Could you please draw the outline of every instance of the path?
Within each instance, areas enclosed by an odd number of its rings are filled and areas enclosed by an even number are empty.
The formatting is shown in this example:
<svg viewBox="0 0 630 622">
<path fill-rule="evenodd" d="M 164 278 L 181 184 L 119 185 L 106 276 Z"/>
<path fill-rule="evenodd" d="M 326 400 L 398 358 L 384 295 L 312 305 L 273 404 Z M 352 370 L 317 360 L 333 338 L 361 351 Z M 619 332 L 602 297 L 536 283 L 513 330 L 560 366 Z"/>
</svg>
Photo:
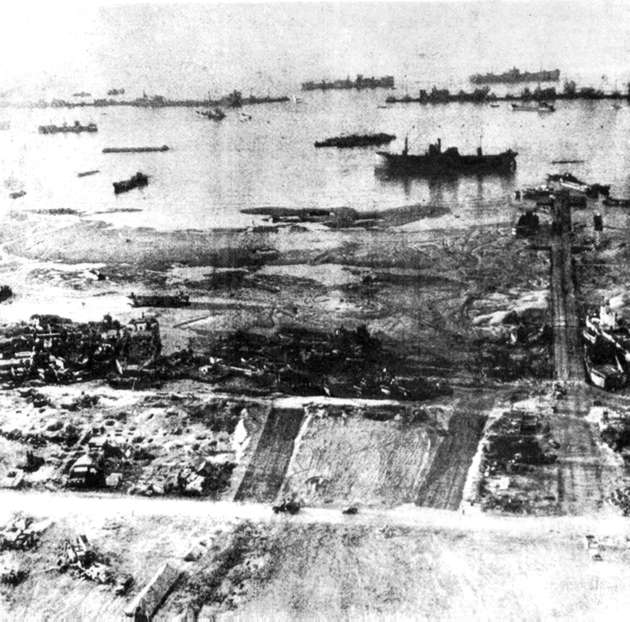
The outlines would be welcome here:
<svg viewBox="0 0 630 622">
<path fill-rule="evenodd" d="M 557 414 L 551 421 L 551 433 L 558 442 L 558 502 L 560 511 L 567 514 L 592 513 L 601 508 L 605 498 L 604 474 L 607 469 L 612 479 L 618 467 L 606 459 L 595 436 L 596 432 L 584 418 L 588 413 L 591 400 L 587 398 L 589 390 L 585 380 L 576 298 L 571 245 L 571 215 L 570 206 L 559 199 L 552 210 L 556 234 L 552 234 L 550 245 L 551 269 L 550 281 L 554 339 L 554 363 L 556 379 L 565 383 L 567 390 L 566 397 L 556 402 Z"/>
</svg>

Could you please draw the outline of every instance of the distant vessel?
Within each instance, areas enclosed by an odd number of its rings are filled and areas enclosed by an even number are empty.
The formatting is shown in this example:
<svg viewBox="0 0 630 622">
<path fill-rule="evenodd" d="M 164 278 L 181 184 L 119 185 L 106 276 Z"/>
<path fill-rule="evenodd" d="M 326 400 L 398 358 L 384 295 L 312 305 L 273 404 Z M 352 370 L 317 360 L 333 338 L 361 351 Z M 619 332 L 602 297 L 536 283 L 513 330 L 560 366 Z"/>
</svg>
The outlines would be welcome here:
<svg viewBox="0 0 630 622">
<path fill-rule="evenodd" d="M 388 169 L 392 172 L 402 174 L 436 175 L 443 174 L 487 173 L 510 174 L 515 170 L 517 153 L 511 150 L 506 151 L 498 154 L 488 155 L 483 154 L 480 146 L 475 155 L 461 155 L 456 147 L 451 147 L 442 152 L 440 139 L 434 144 L 429 145 L 428 151 L 421 155 L 409 155 L 408 150 L 408 142 L 405 138 L 405 145 L 402 153 L 398 154 L 381 151 L 377 152 L 386 162 Z"/>
<path fill-rule="evenodd" d="M 76 175 L 79 177 L 83 177 L 92 175 L 96 174 L 100 172 L 100 170 L 96 169 L 95 170 L 91 170 L 83 172 L 80 172 Z"/>
<path fill-rule="evenodd" d="M 73 92 L 73 97 L 90 97 L 91 95 L 91 93 L 83 91 L 80 92 L 74 93 Z"/>
<path fill-rule="evenodd" d="M 113 182 L 114 192 L 116 194 L 128 191 L 137 187 L 143 187 L 148 185 L 148 176 L 140 172 L 138 172 L 129 179 L 118 182 Z"/>
<path fill-rule="evenodd" d="M 397 136 L 384 133 L 379 133 L 375 134 L 370 134 L 360 135 L 356 134 L 329 138 L 325 140 L 315 142 L 314 145 L 317 148 L 326 147 L 347 148 L 360 147 L 385 144 L 394 140 Z"/>
<path fill-rule="evenodd" d="M 553 105 L 546 102 L 527 102 L 525 103 L 512 103 L 511 106 L 513 111 L 524 111 L 544 113 L 548 113 L 555 112 L 555 108 Z"/>
<path fill-rule="evenodd" d="M 478 84 L 489 83 L 508 83 L 531 82 L 558 82 L 560 75 L 560 69 L 548 70 L 543 70 L 536 72 L 521 72 L 518 68 L 514 67 L 512 69 L 500 74 L 489 73 L 483 74 L 472 74 L 469 78 L 472 83 Z"/>
<path fill-rule="evenodd" d="M 132 153 L 155 152 L 162 152 L 169 151 L 169 147 L 166 145 L 161 145 L 163 146 L 155 147 L 150 146 L 144 147 L 132 147 L 110 148 L 104 148 L 101 153 Z"/>
<path fill-rule="evenodd" d="M 323 80 L 319 82 L 310 81 L 302 83 L 302 90 L 308 91 L 313 90 L 357 89 L 392 88 L 394 88 L 394 77 L 390 75 L 379 77 L 365 77 L 361 74 L 357 74 L 356 79 L 352 81 L 348 76 L 347 79 L 331 81 Z"/>
<path fill-rule="evenodd" d="M 108 89 L 107 95 L 112 96 L 122 95 L 126 93 L 124 88 L 114 88 L 109 90 Z"/>
<path fill-rule="evenodd" d="M 146 306 L 155 307 L 181 307 L 190 306 L 190 300 L 188 295 L 187 295 L 180 292 L 175 295 L 136 295 L 132 292 L 129 296 L 132 306 L 137 307 L 142 307 Z"/>
<path fill-rule="evenodd" d="M 226 116 L 225 112 L 219 108 L 215 108 L 212 110 L 204 110 L 206 111 L 198 110 L 196 112 L 197 114 L 211 120 L 219 121 L 224 119 Z"/>
<path fill-rule="evenodd" d="M 38 131 L 42 134 L 69 133 L 80 133 L 84 132 L 93 133 L 98 131 L 98 126 L 94 123 L 90 123 L 87 125 L 81 125 L 79 121 L 75 121 L 73 125 L 69 125 L 65 123 L 61 126 L 51 125 L 39 126 Z"/>
</svg>

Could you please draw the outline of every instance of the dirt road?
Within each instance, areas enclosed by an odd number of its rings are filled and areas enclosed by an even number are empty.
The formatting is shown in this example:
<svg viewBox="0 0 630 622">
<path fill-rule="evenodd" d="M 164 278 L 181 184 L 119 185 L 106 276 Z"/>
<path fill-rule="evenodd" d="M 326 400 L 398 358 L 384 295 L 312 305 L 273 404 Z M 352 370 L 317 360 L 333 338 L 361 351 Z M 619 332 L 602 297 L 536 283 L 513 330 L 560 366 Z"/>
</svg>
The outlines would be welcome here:
<svg viewBox="0 0 630 622">
<path fill-rule="evenodd" d="M 475 453 L 484 428 L 485 418 L 475 413 L 459 411 L 453 414 L 449 422 L 448 435 L 442 442 L 438 449 L 429 471 L 420 489 L 416 501 L 416 505 L 445 509 L 456 510 L 460 505 L 464 486 L 472 458 Z"/>
<path fill-rule="evenodd" d="M 304 508 L 298 515 L 275 514 L 269 504 L 210 501 L 175 498 L 149 498 L 97 493 L 93 494 L 25 491 L 13 491 L 0 489 L 0 520 L 5 520 L 18 511 L 28 515 L 72 522 L 73 517 L 93 520 L 95 524 L 114 519 L 127 519 L 147 517 L 159 517 L 165 521 L 172 519 L 188 519 L 201 522 L 228 522 L 248 520 L 256 522 L 290 521 L 299 524 L 312 523 L 379 526 L 388 525 L 405 527 L 463 531 L 501 532 L 511 534 L 547 533 L 551 530 L 573 534 L 595 533 L 608 534 L 628 534 L 628 520 L 618 515 L 603 516 L 503 516 L 474 512 L 466 513 L 408 505 L 387 509 L 361 508 L 357 515 L 345 516 L 338 508 Z"/>
<path fill-rule="evenodd" d="M 557 401 L 557 414 L 551 422 L 553 436 L 559 442 L 558 455 L 558 503 L 562 512 L 568 514 L 593 513 L 600 510 L 607 495 L 607 488 L 612 486 L 620 467 L 604 454 L 596 438 L 593 426 L 584 420 L 590 407 L 589 388 L 586 384 L 582 357 L 572 259 L 570 224 L 571 220 L 570 207 L 560 204 L 554 208 L 554 218 L 559 235 L 552 236 L 550 244 L 551 266 L 551 292 L 554 338 L 554 357 L 556 378 L 566 383 L 567 393 L 565 398 Z"/>
<path fill-rule="evenodd" d="M 236 501 L 251 500 L 263 502 L 270 502 L 274 500 L 282 485 L 293 451 L 295 438 L 300 428 L 304 415 L 304 409 L 283 409 L 273 408 L 268 417 L 254 453 L 235 497 Z"/>
<path fill-rule="evenodd" d="M 577 314 L 575 291 L 573 280 L 573 276 L 570 240 L 566 232 L 562 236 L 551 238 L 551 293 L 554 339 L 554 359 L 556 376 L 558 380 L 567 381 L 580 381 L 584 379 L 584 373 L 580 348 L 579 325 Z"/>
</svg>

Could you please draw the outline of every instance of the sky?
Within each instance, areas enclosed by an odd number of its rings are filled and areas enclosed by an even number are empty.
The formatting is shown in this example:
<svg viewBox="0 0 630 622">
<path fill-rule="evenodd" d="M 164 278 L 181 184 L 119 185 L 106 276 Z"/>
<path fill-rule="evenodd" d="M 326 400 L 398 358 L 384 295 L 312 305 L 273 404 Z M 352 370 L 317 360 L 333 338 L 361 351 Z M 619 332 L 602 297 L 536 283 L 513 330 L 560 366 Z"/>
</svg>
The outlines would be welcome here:
<svg viewBox="0 0 630 622">
<path fill-rule="evenodd" d="M 171 97 L 201 97 L 209 93 L 219 96 L 234 88 L 258 94 L 284 94 L 296 91 L 303 80 L 326 78 L 331 79 L 357 73 L 381 75 L 394 73 L 399 84 L 438 80 L 446 86 L 475 71 L 502 71 L 515 64 L 524 69 L 559 68 L 575 77 L 592 80 L 604 74 L 611 81 L 630 79 L 630 3 L 601 1 L 589 2 L 498 2 L 492 0 L 477 2 L 285 3 L 125 4 L 14 2 L 3 8 L 0 23 L 0 90 L 27 97 L 67 96 L 81 89 L 102 97 L 109 88 L 124 86 L 129 94 L 158 93 Z"/>
</svg>

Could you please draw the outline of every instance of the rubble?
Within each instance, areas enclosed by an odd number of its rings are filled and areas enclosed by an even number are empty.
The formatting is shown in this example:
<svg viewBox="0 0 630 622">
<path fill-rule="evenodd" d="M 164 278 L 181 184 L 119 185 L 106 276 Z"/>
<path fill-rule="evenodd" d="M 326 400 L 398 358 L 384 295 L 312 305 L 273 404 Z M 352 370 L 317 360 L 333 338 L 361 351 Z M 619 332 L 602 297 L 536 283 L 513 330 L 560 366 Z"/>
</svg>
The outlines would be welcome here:
<svg viewBox="0 0 630 622">
<path fill-rule="evenodd" d="M 331 333 L 316 333 L 301 329 L 285 329 L 269 337 L 241 332 L 234 333 L 216 344 L 209 364 L 200 368 L 200 377 L 210 381 L 225 383 L 236 377 L 266 393 L 277 391 L 291 394 L 326 395 L 337 397 L 363 397 L 419 400 L 450 393 L 450 388 L 443 383 L 434 383 L 419 377 L 406 375 L 403 363 L 396 354 L 385 349 L 379 339 L 370 335 L 366 327 L 362 325 L 351 331 L 342 327 Z"/>
<path fill-rule="evenodd" d="M 86 536 L 81 534 L 72 540 L 68 538 L 63 544 L 63 549 L 57 561 L 57 568 L 60 573 L 69 572 L 75 576 L 103 585 L 111 585 L 118 596 L 125 593 L 133 583 L 133 578 L 127 574 L 117 574 L 112 567 L 108 559 L 90 545 Z"/>
<path fill-rule="evenodd" d="M 1 287 L 0 285 L 0 302 L 3 302 L 9 299 L 13 296 L 13 292 L 11 288 L 10 287 L 6 285 L 2 285 Z"/>
<path fill-rule="evenodd" d="M 511 490 L 513 481 L 521 480 L 533 471 L 534 467 L 556 463 L 558 443 L 552 437 L 549 424 L 541 414 L 515 409 L 504 413 L 489 426 L 482 447 L 480 492 L 484 509 L 498 509 L 509 512 L 518 513 L 533 511 L 538 506 L 555 500 L 555 496 L 547 494 L 543 499 L 534 491 L 528 493 L 528 487 L 522 480 L 517 492 Z"/>
<path fill-rule="evenodd" d="M 37 544 L 42 533 L 48 529 L 52 524 L 51 520 L 44 520 L 36 522 L 32 517 L 23 517 L 19 516 L 6 523 L 0 530 L 0 551 L 11 550 L 28 550 L 34 548 Z"/>
<path fill-rule="evenodd" d="M 145 317 L 133 320 L 124 326 L 107 314 L 101 322 L 78 323 L 53 315 L 34 315 L 28 323 L 24 323 L 4 328 L 0 343 L 0 378 L 14 385 L 22 384 L 35 378 L 50 383 L 71 383 L 116 373 L 124 377 L 126 368 L 131 365 L 145 364 L 159 355 L 161 348 L 159 325 L 155 318 Z"/>
<path fill-rule="evenodd" d="M 0 559 L 0 583 L 14 587 L 18 585 L 25 580 L 28 575 L 28 571 L 18 559 L 13 555 L 4 555 Z"/>
</svg>

